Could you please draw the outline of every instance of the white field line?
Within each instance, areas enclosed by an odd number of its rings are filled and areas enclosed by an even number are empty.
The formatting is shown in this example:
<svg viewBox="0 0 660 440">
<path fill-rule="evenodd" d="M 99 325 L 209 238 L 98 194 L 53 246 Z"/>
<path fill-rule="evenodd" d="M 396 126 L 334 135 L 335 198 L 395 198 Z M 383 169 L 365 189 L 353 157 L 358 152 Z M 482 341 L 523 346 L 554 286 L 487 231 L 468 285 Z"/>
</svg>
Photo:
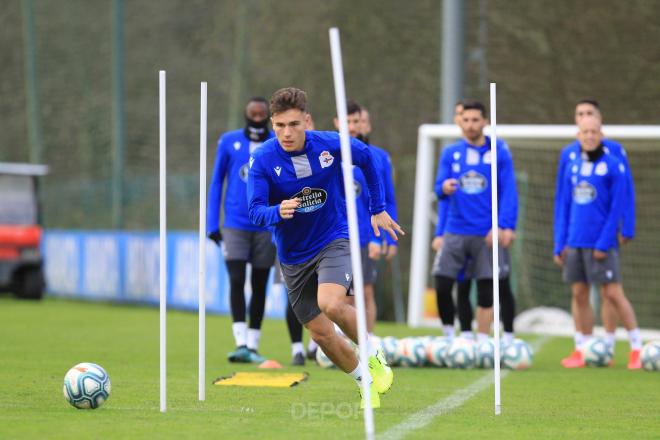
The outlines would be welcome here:
<svg viewBox="0 0 660 440">
<path fill-rule="evenodd" d="M 457 391 L 445 398 L 413 414 L 402 422 L 377 435 L 377 438 L 381 440 L 390 440 L 401 439 L 410 434 L 415 430 L 420 429 L 428 425 L 436 417 L 446 414 L 459 407 L 480 392 L 493 385 L 494 380 L 492 371 L 490 371 L 479 379 L 468 386 Z M 541 337 L 530 344 L 534 354 L 540 351 L 541 347 L 552 338 L 548 337 Z M 501 374 L 501 379 L 504 379 L 512 370 L 503 370 Z"/>
</svg>

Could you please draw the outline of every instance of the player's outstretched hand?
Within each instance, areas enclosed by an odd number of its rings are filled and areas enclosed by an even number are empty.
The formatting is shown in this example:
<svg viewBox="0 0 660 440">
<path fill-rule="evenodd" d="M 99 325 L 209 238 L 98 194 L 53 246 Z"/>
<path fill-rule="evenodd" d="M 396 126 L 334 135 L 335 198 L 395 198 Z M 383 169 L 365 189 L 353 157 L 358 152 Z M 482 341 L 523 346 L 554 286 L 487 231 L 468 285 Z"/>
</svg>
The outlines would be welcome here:
<svg viewBox="0 0 660 440">
<path fill-rule="evenodd" d="M 398 241 L 397 233 L 404 235 L 406 234 L 401 228 L 389 215 L 385 210 L 375 215 L 372 215 L 371 220 L 372 227 L 376 236 L 380 238 L 380 232 L 379 228 L 382 228 L 389 233 L 392 238 L 396 241 Z"/>
<path fill-rule="evenodd" d="M 282 219 L 289 219 L 293 218 L 295 210 L 299 205 L 300 199 L 296 198 L 281 201 L 279 212 Z"/>
</svg>

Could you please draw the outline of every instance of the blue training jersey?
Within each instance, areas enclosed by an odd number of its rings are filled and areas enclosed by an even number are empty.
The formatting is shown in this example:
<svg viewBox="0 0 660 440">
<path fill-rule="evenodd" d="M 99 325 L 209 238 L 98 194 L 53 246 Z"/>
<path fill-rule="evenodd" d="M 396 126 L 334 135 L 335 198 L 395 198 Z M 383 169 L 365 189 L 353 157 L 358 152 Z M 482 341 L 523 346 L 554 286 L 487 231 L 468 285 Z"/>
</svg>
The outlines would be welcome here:
<svg viewBox="0 0 660 440">
<path fill-rule="evenodd" d="M 247 186 L 249 218 L 255 224 L 263 227 L 274 226 L 274 235 L 280 261 L 286 264 L 297 264 L 310 260 L 325 246 L 332 241 L 341 238 L 349 238 L 343 183 L 339 134 L 334 132 L 306 131 L 305 145 L 302 151 L 290 153 L 283 149 L 276 138 L 269 140 L 251 155 Z M 371 151 L 366 145 L 356 139 L 350 138 L 353 163 L 361 169 L 365 176 L 370 199 L 369 210 L 372 215 L 386 210 L 382 187 Z M 280 217 L 279 208 L 281 201 L 298 197 L 301 201 L 292 219 L 284 220 Z"/>
<path fill-rule="evenodd" d="M 251 141 L 244 133 L 243 128 L 225 133 L 218 141 L 215 162 L 208 195 L 207 214 L 207 234 L 219 230 L 220 212 L 224 180 L 227 179 L 227 189 L 225 195 L 223 227 L 252 231 L 262 231 L 267 229 L 255 225 L 248 219 L 247 190 L 248 162 L 251 153 L 264 143 Z M 271 131 L 268 136 L 272 138 L 275 134 Z"/>
<path fill-rule="evenodd" d="M 560 216 L 555 224 L 555 243 L 554 254 L 558 256 L 566 245 L 576 248 L 591 248 L 606 252 L 612 248 L 617 248 L 617 228 L 624 208 L 626 179 L 625 174 L 625 167 L 613 154 L 604 154 L 594 162 L 589 161 L 584 154 L 578 154 L 576 159 L 568 163 L 562 179 L 563 188 L 559 205 Z"/>
<path fill-rule="evenodd" d="M 635 192 L 633 178 L 626 152 L 622 145 L 617 142 L 607 139 L 603 139 L 602 142 L 605 148 L 605 152 L 614 155 L 623 165 L 625 169 L 625 178 L 624 207 L 620 224 L 620 231 L 624 237 L 630 239 L 634 238 L 635 232 Z M 557 173 L 555 200 L 554 221 L 556 225 L 562 215 L 559 209 L 561 205 L 562 193 L 564 189 L 564 175 L 568 164 L 577 159 L 581 152 L 580 142 L 576 140 L 568 145 L 561 151 Z M 555 243 L 559 237 L 555 236 Z"/>
<path fill-rule="evenodd" d="M 387 233 L 382 228 L 380 237 L 375 236 L 371 223 L 371 215 L 369 211 L 369 197 L 368 192 L 361 190 L 366 187 L 366 180 L 362 172 L 358 167 L 354 167 L 354 176 L 356 187 L 356 198 L 359 228 L 360 234 L 360 242 L 362 247 L 366 246 L 370 241 L 376 243 L 381 244 L 383 240 L 387 241 L 388 245 L 397 245 L 397 242 Z M 393 180 L 391 159 L 389 153 L 382 149 L 372 145 L 368 145 L 373 156 L 375 165 L 384 191 L 385 209 L 393 220 L 397 222 L 397 206 Z"/>
<path fill-rule="evenodd" d="M 486 137 L 485 143 L 480 146 L 473 146 L 463 139 L 444 148 L 439 161 L 435 190 L 440 200 L 448 198 L 447 217 L 444 232 L 462 235 L 487 235 L 491 228 L 491 167 L 490 138 Z M 513 161 L 507 145 L 498 138 L 497 142 L 498 176 L 498 226 L 503 229 L 515 229 L 517 222 L 518 202 Z M 457 179 L 458 185 L 454 194 L 447 196 L 442 192 L 442 183 L 449 178 Z"/>
</svg>

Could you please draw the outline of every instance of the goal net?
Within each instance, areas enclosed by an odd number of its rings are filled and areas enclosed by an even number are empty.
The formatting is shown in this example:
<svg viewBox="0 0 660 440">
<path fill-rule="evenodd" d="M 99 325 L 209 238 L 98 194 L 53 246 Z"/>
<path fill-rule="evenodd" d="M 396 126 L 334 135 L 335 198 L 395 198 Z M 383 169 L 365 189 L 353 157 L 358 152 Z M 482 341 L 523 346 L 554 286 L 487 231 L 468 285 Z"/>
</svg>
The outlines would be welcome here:
<svg viewBox="0 0 660 440">
<path fill-rule="evenodd" d="M 497 125 L 497 136 L 509 145 L 514 161 L 519 199 L 519 211 L 517 237 L 512 249 L 512 285 L 517 301 L 517 312 L 540 306 L 552 306 L 570 310 L 570 288 L 561 280 L 561 270 L 552 262 L 553 246 L 553 217 L 556 173 L 560 150 L 575 139 L 577 128 L 573 125 Z M 622 143 L 627 153 L 635 184 L 636 200 L 636 235 L 634 240 L 621 249 L 621 268 L 624 289 L 636 312 L 640 325 L 657 327 L 657 317 L 660 311 L 660 126 L 603 125 L 605 137 Z M 454 125 L 426 125 L 420 126 L 418 142 L 408 306 L 408 324 L 413 327 L 426 326 L 439 326 L 432 280 L 430 273 L 432 227 L 436 217 L 436 198 L 432 191 L 441 142 L 461 138 L 460 129 Z"/>
</svg>

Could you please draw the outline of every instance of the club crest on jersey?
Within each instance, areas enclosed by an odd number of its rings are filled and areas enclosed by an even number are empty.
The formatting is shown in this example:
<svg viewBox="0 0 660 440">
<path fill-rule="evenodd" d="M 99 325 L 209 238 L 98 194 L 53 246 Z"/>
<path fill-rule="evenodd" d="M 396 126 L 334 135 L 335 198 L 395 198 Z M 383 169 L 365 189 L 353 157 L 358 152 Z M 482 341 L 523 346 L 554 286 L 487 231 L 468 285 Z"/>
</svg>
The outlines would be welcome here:
<svg viewBox="0 0 660 440">
<path fill-rule="evenodd" d="M 300 204 L 295 210 L 296 212 L 303 213 L 310 213 L 322 208 L 327 199 L 327 193 L 324 189 L 305 187 L 299 192 L 291 197 L 300 199 Z"/>
<path fill-rule="evenodd" d="M 479 173 L 473 170 L 470 170 L 463 174 L 459 178 L 459 186 L 464 193 L 469 194 L 478 194 L 486 190 L 488 183 L 486 177 Z"/>
<path fill-rule="evenodd" d="M 586 181 L 580 181 L 573 189 L 573 198 L 575 202 L 580 205 L 588 204 L 592 202 L 596 199 L 597 193 L 596 188 L 592 185 Z"/>
<path fill-rule="evenodd" d="M 608 172 L 607 162 L 599 162 L 595 169 L 595 174 L 599 176 L 603 176 L 607 174 Z"/>
<path fill-rule="evenodd" d="M 249 169 L 250 167 L 250 165 L 246 164 L 239 169 L 239 176 L 242 181 L 247 183 Z M 253 160 L 251 159 L 250 159 L 251 161 Z"/>
<path fill-rule="evenodd" d="M 331 166 L 334 161 L 334 157 L 327 151 L 323 151 L 319 156 L 319 159 L 321 167 L 324 168 Z"/>
<path fill-rule="evenodd" d="M 241 147 L 241 143 L 239 141 L 235 141 L 237 142 L 234 142 L 233 146 L 235 150 L 239 150 Z"/>
</svg>

